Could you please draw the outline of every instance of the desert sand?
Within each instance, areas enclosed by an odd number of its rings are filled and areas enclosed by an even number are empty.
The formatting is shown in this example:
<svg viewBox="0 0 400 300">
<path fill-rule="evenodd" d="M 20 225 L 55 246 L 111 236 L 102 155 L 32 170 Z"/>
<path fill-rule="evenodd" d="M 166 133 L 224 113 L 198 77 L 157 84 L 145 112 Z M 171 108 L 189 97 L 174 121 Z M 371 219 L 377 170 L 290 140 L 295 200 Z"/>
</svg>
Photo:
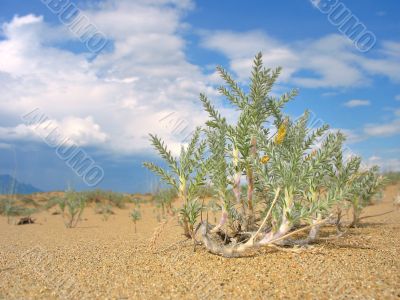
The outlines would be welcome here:
<svg viewBox="0 0 400 300">
<path fill-rule="evenodd" d="M 400 210 L 380 216 L 365 219 L 359 228 L 349 229 L 345 235 L 337 239 L 321 240 L 311 248 L 297 253 L 293 253 L 271 249 L 258 249 L 241 258 L 225 258 L 210 254 L 199 245 L 194 251 L 192 242 L 185 241 L 175 219 L 159 225 L 152 204 L 145 204 L 141 206 L 142 220 L 137 222 L 137 234 L 129 215 L 130 209 L 114 209 L 115 214 L 105 221 L 90 208 L 86 209 L 82 220 L 76 228 L 66 229 L 60 215 L 52 215 L 50 211 L 34 215 L 37 224 L 19 226 L 8 225 L 6 217 L 0 217 L 0 299 L 241 299 L 400 299 Z M 393 198 L 400 186 L 388 186 L 382 202 L 366 208 L 363 215 L 381 214 L 394 209 Z M 163 231 L 152 249 L 149 242 L 156 228 L 161 226 Z M 327 226 L 322 232 L 323 237 L 335 235 L 335 228 Z"/>
</svg>

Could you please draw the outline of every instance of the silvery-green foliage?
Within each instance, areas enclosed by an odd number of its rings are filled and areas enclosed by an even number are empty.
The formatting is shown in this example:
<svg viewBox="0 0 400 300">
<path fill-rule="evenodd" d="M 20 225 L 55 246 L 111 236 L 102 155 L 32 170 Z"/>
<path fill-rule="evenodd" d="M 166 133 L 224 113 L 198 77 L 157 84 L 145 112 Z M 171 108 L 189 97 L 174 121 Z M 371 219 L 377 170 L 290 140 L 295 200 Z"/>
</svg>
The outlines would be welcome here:
<svg viewBox="0 0 400 300">
<path fill-rule="evenodd" d="M 179 157 L 174 157 L 163 141 L 155 135 L 150 134 L 151 141 L 154 147 L 167 164 L 168 170 L 162 168 L 151 162 L 145 162 L 143 165 L 161 177 L 162 180 L 176 190 L 179 198 L 183 201 L 184 205 L 180 211 L 185 234 L 188 238 L 192 236 L 189 226 L 189 218 L 191 212 L 187 209 L 196 201 L 197 193 L 204 184 L 207 171 L 207 161 L 205 161 L 203 156 L 206 146 L 205 140 L 200 140 L 201 128 L 196 128 L 189 143 L 186 148 L 182 146 Z"/>
<path fill-rule="evenodd" d="M 359 222 L 360 216 L 362 209 L 371 203 L 374 196 L 381 191 L 383 187 L 386 182 L 383 176 L 379 175 L 379 168 L 375 166 L 371 168 L 366 170 L 361 170 L 360 167 L 355 170 L 354 171 L 350 180 L 348 184 L 349 194 L 347 200 L 351 203 L 353 211 L 353 220 L 350 226 L 357 226 Z"/>
<path fill-rule="evenodd" d="M 12 217 L 23 216 L 29 216 L 34 213 L 38 211 L 38 209 L 34 208 L 27 208 L 20 205 L 17 205 L 16 200 L 13 195 L 11 195 L 6 198 L 0 199 L 0 214 L 6 216 L 8 224 L 10 224 L 12 219 Z"/>
<path fill-rule="evenodd" d="M 135 233 L 137 232 L 137 228 L 136 225 L 137 221 L 138 221 L 142 218 L 141 211 L 137 208 L 135 208 L 131 211 L 130 216 L 134 224 L 134 229 Z"/>
<path fill-rule="evenodd" d="M 192 228 L 191 228 L 192 230 L 203 208 L 202 205 L 197 198 L 183 204 L 183 207 L 182 207 L 180 212 L 182 216 L 186 217 L 188 221 Z"/>
<path fill-rule="evenodd" d="M 273 223 L 278 224 L 282 221 L 282 214 L 293 224 L 321 215 L 326 215 L 332 205 L 339 199 L 331 188 L 329 173 L 333 171 L 333 155 L 341 151 L 342 143 L 345 137 L 340 133 L 327 133 L 328 125 L 311 131 L 307 126 L 309 115 L 307 111 L 303 116 L 296 121 L 292 121 L 287 117 L 283 118 L 286 128 L 286 136 L 281 144 L 276 144 L 274 140 L 264 136 L 260 142 L 262 152 L 270 158 L 266 165 L 258 164 L 258 186 L 259 192 L 268 191 L 265 195 L 266 203 L 268 207 L 275 191 L 279 188 L 283 190 L 273 211 Z"/>
<path fill-rule="evenodd" d="M 361 207 L 370 201 L 371 197 L 378 191 L 381 184 L 376 167 L 360 173 L 360 158 L 354 157 L 344 162 L 342 149 L 345 138 L 342 133 L 330 131 L 328 125 L 324 125 L 319 128 L 309 128 L 310 115 L 307 111 L 295 121 L 283 112 L 285 104 L 297 95 L 297 90 L 293 90 L 278 97 L 271 96 L 270 92 L 280 73 L 280 68 L 273 70 L 264 68 L 261 54 L 257 54 L 255 58 L 248 88 L 241 87 L 221 66 L 216 69 L 226 84 L 217 89 L 238 112 L 237 121 L 231 124 L 227 120 L 204 94 L 199 95 L 203 106 L 209 117 L 204 129 L 205 137 L 198 146 L 200 130 L 198 128 L 186 151 L 183 147 L 179 159 L 174 158 L 157 136 L 151 136 L 152 143 L 169 166 L 169 172 L 150 163 L 144 164 L 179 192 L 185 204 L 181 212 L 192 225 L 196 220 L 200 209 L 198 203 L 187 201 L 196 199 L 196 193 L 206 177 L 215 192 L 214 197 L 223 213 L 227 212 L 230 223 L 239 222 L 238 230 L 254 230 L 256 222 L 271 206 L 275 194 L 279 191 L 268 226 L 274 232 L 282 225 L 282 234 L 296 225 L 323 219 L 331 215 L 333 207 L 343 204 L 343 200 L 352 201 L 356 198 L 361 202 L 355 206 Z"/>
<path fill-rule="evenodd" d="M 163 216 L 165 215 L 166 210 L 171 212 L 172 214 L 172 204 L 173 200 L 177 197 L 177 193 L 175 189 L 171 188 L 167 189 L 162 189 L 157 191 L 154 196 L 154 202 L 155 200 L 157 206 L 161 208 Z"/>
<path fill-rule="evenodd" d="M 203 155 L 206 146 L 205 141 L 201 141 L 200 138 L 201 129 L 197 128 L 194 133 L 190 142 L 187 148 L 181 147 L 181 151 L 178 158 L 174 157 L 163 141 L 156 135 L 149 134 L 151 141 L 154 147 L 167 164 L 169 170 L 166 170 L 150 162 L 145 162 L 144 166 L 160 176 L 163 181 L 171 186 L 178 192 L 178 196 L 185 200 L 192 199 L 195 195 L 200 186 L 202 186 L 204 182 L 204 175 L 206 171 L 203 162 Z"/>
<path fill-rule="evenodd" d="M 64 197 L 59 199 L 59 207 L 62 213 L 64 220 L 66 228 L 71 228 L 75 227 L 80 220 L 83 212 L 86 206 L 86 197 L 84 193 L 80 193 L 73 190 L 69 190 L 65 192 Z"/>
<path fill-rule="evenodd" d="M 102 203 L 96 203 L 95 209 L 95 213 L 97 214 L 101 214 L 103 219 L 103 221 L 107 221 L 110 215 L 114 214 L 113 209 L 112 211 L 112 207 L 110 204 Z"/>
<path fill-rule="evenodd" d="M 140 210 L 135 208 L 135 209 L 132 210 L 130 216 L 133 222 L 136 222 L 141 219 L 141 214 Z"/>
</svg>

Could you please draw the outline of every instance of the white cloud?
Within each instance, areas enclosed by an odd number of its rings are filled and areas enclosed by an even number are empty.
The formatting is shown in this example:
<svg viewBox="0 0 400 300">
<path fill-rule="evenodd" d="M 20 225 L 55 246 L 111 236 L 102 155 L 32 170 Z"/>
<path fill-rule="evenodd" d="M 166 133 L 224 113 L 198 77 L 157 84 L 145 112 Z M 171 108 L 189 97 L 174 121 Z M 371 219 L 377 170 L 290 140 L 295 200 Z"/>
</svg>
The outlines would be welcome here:
<svg viewBox="0 0 400 300">
<path fill-rule="evenodd" d="M 340 129 L 340 130 L 346 137 L 346 144 L 352 144 L 365 140 L 365 136 L 360 134 L 353 130 L 347 129 Z"/>
<path fill-rule="evenodd" d="M 113 47 L 94 58 L 89 53 L 76 53 L 58 44 L 77 39 L 63 26 L 48 25 L 43 17 L 32 15 L 16 17 L 2 25 L 0 45 L 0 83 L 2 95 L 0 99 L 0 110 L 9 120 L 13 120 L 12 126 L 0 127 L 0 138 L 7 140 L 39 140 L 33 133 L 33 129 L 21 123 L 21 116 L 39 107 L 62 129 L 63 133 L 80 145 L 95 145 L 112 152 L 122 154 L 148 150 L 149 146 L 147 132 L 154 132 L 165 138 L 176 153 L 186 133 L 177 133 L 170 124 L 162 121 L 166 115 L 175 112 L 174 118 L 188 123 L 188 132 L 206 119 L 198 99 L 198 93 L 203 92 L 211 96 L 217 96 L 212 85 L 221 83 L 215 73 L 205 74 L 200 67 L 189 62 L 185 55 L 186 42 L 182 35 L 188 27 L 183 20 L 184 16 L 194 5 L 192 1 L 166 0 L 106 0 L 87 7 L 84 12 L 94 24 L 112 40 Z M 348 87 L 367 83 L 371 74 L 380 74 L 396 80 L 399 67 L 396 54 L 397 43 L 388 42 L 381 48 L 381 61 L 360 57 L 348 40 L 338 35 L 330 35 L 314 41 L 298 41 L 292 44 L 284 43 L 260 31 L 241 33 L 220 31 L 204 33 L 203 46 L 222 52 L 229 58 L 231 67 L 239 76 L 240 80 L 247 80 L 254 54 L 263 49 L 265 64 L 270 67 L 283 66 L 284 70 L 280 80 L 308 87 Z M 219 105 L 221 112 L 233 119 L 237 112 Z"/>
<path fill-rule="evenodd" d="M 400 171 L 400 159 L 398 158 L 390 158 L 392 157 L 387 158 L 383 158 L 379 156 L 372 156 L 368 158 L 366 162 L 367 166 L 371 167 L 375 165 L 379 166 L 381 170 L 381 171 L 386 172 L 392 171 L 396 172 Z"/>
<path fill-rule="evenodd" d="M 332 128 L 328 130 L 328 132 L 335 133 L 340 132 L 345 135 L 346 139 L 345 143 L 349 145 L 350 144 L 352 144 L 357 143 L 366 139 L 365 135 L 361 134 L 355 130 L 350 129 L 338 128 Z"/>
<path fill-rule="evenodd" d="M 57 46 L 58 41 L 67 41 L 76 38 L 62 26 L 48 25 L 41 16 L 29 15 L 15 18 L 1 26 L 4 39 L 0 41 L 0 84 L 3 88 L 0 103 L 0 110 L 11 119 L 14 119 L 14 126 L 0 128 L 0 136 L 5 139 L 38 140 L 32 133 L 32 129 L 21 123 L 20 117 L 38 107 L 63 129 L 63 133 L 80 145 L 96 145 L 115 153 L 132 153 L 150 148 L 147 132 L 156 132 L 174 146 L 174 152 L 178 150 L 182 137 L 165 127 L 159 120 L 171 111 L 179 112 L 181 118 L 188 120 L 190 129 L 204 122 L 206 116 L 201 110 L 198 94 L 204 92 L 212 96 L 216 95 L 215 90 L 208 84 L 209 78 L 199 67 L 188 62 L 184 54 L 185 42 L 181 33 L 185 28 L 182 18 L 193 6 L 193 2 L 188 0 L 182 1 L 175 0 L 127 1 L 108 0 L 89 6 L 84 12 L 95 25 L 113 41 L 113 49 L 101 53 L 90 61 L 88 53 L 75 53 Z"/>
<path fill-rule="evenodd" d="M 369 124 L 365 126 L 364 131 L 367 135 L 371 136 L 384 137 L 388 137 L 400 134 L 400 119 L 398 119 L 388 123 L 378 124 Z"/>
<path fill-rule="evenodd" d="M 202 45 L 207 48 L 219 51 L 227 56 L 230 60 L 230 67 L 238 75 L 240 80 L 247 80 L 252 63 L 255 54 L 261 50 L 263 51 L 263 60 L 266 66 L 273 67 L 284 66 L 283 72 L 280 78 L 282 80 L 288 79 L 293 73 L 296 67 L 299 63 L 297 55 L 292 50 L 260 31 L 254 31 L 243 33 L 239 33 L 227 31 L 218 31 L 216 32 L 203 34 Z"/>
<path fill-rule="evenodd" d="M 400 101 L 400 94 L 399 94 L 395 96 L 395 100 Z"/>
<path fill-rule="evenodd" d="M 348 101 L 344 104 L 347 107 L 353 108 L 354 107 L 365 106 L 369 106 L 371 104 L 369 100 L 353 99 Z"/>
<path fill-rule="evenodd" d="M 102 144 L 108 140 L 108 135 L 101 131 L 100 126 L 94 122 L 93 117 L 89 116 L 85 118 L 67 117 L 60 122 L 55 120 L 49 119 L 43 122 L 35 124 L 20 124 L 14 127 L 0 127 L 0 138 L 4 140 L 18 140 L 22 139 L 25 140 L 38 141 L 52 135 L 57 134 L 59 142 L 66 139 L 70 142 L 80 146 Z"/>
<path fill-rule="evenodd" d="M 6 143 L 0 143 L 0 149 L 11 149 L 13 148 L 12 144 Z"/>
<path fill-rule="evenodd" d="M 370 58 L 358 52 L 352 43 L 344 36 L 337 34 L 332 34 L 316 40 L 306 40 L 287 43 L 280 41 L 261 31 L 239 32 L 225 31 L 203 32 L 202 41 L 203 47 L 221 52 L 229 58 L 231 69 L 242 79 L 247 78 L 247 71 L 256 52 L 262 51 L 264 55 L 264 61 L 268 67 L 283 66 L 283 75 L 280 80 L 310 88 L 327 87 L 350 87 L 366 85 L 370 83 L 374 75 L 384 76 L 396 83 L 400 82 L 400 66 L 399 51 L 400 43 L 392 41 L 383 41 L 381 48 L 377 50 L 378 56 L 374 58 Z"/>
</svg>

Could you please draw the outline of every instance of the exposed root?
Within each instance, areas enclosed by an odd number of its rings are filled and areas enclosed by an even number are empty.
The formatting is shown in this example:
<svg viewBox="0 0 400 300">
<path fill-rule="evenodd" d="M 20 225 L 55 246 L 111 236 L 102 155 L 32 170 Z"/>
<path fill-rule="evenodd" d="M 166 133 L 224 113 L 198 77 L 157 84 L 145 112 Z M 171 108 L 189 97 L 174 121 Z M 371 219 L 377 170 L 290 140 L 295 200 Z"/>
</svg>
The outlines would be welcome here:
<svg viewBox="0 0 400 300">
<path fill-rule="evenodd" d="M 211 230 L 211 233 L 216 233 L 223 227 L 227 220 L 228 216 L 227 212 L 224 210 L 222 210 L 221 218 L 219 224 L 216 226 Z"/>
<path fill-rule="evenodd" d="M 311 225 L 300 228 L 290 232 L 293 226 L 284 220 L 277 232 L 269 232 L 265 234 L 263 238 L 259 240 L 263 230 L 271 214 L 279 195 L 280 189 L 275 192 L 275 197 L 263 221 L 256 232 L 243 232 L 234 237 L 229 237 L 226 233 L 221 230 L 224 218 L 222 215 L 220 225 L 212 226 L 207 222 L 202 221 L 197 227 L 195 232 L 200 231 L 201 235 L 201 240 L 208 251 L 214 254 L 229 258 L 235 257 L 239 257 L 249 250 L 264 246 L 286 252 L 297 253 L 303 250 L 307 246 L 318 238 L 320 227 L 325 223 L 329 221 L 331 216 L 323 220 L 318 217 Z M 288 238 L 306 230 L 310 230 L 308 238 L 300 240 L 288 240 Z M 295 246 L 295 248 L 286 248 L 280 247 L 286 245 Z M 302 245 L 302 248 L 297 247 Z"/>
<path fill-rule="evenodd" d="M 277 201 L 280 192 L 280 188 L 278 188 L 275 194 L 274 200 L 273 201 L 262 223 L 259 227 L 257 231 L 251 238 L 253 241 L 255 237 L 256 238 L 261 231 L 265 225 L 272 212 L 272 210 Z"/>
<path fill-rule="evenodd" d="M 271 243 L 275 243 L 275 244 L 279 241 L 287 239 L 289 237 L 294 235 L 312 228 L 316 226 L 319 226 L 325 223 L 326 223 L 329 218 L 329 217 L 326 219 L 322 220 L 310 225 L 304 227 L 297 230 L 291 232 L 283 236 L 278 238 L 271 241 Z"/>
<path fill-rule="evenodd" d="M 201 238 L 204 245 L 208 251 L 214 254 L 229 258 L 241 256 L 245 251 L 254 246 L 247 243 L 245 244 L 237 244 L 233 241 L 232 245 L 228 246 L 224 245 L 224 242 L 217 238 L 215 234 L 210 236 L 208 233 L 211 226 L 207 223 L 203 222 L 200 227 Z"/>
<path fill-rule="evenodd" d="M 211 235 L 209 233 L 211 226 L 207 223 L 201 223 L 200 228 L 201 235 L 203 243 L 207 250 L 212 253 L 218 255 L 229 258 L 238 257 L 242 256 L 244 253 L 250 249 L 253 249 L 264 246 L 274 248 L 278 247 L 277 243 L 287 239 L 289 237 L 304 231 L 312 228 L 316 226 L 320 226 L 325 223 L 328 219 L 324 219 L 315 223 L 284 235 L 278 238 L 272 240 L 267 243 L 255 242 L 255 237 L 250 238 L 246 243 L 237 244 L 234 239 L 230 240 L 233 242 L 229 245 L 224 245 L 221 240 L 217 238 L 215 234 Z M 290 252 L 296 252 L 296 250 Z"/>
<path fill-rule="evenodd" d="M 295 240 L 287 239 L 283 241 L 282 242 L 283 245 L 294 246 L 305 246 L 314 243 L 317 239 L 319 235 L 320 227 L 321 229 L 321 224 L 311 227 L 309 234 L 306 238 L 302 239 Z M 320 218 L 316 219 L 318 220 L 313 221 L 313 224 L 315 224 L 319 222 L 320 220 Z"/>
</svg>

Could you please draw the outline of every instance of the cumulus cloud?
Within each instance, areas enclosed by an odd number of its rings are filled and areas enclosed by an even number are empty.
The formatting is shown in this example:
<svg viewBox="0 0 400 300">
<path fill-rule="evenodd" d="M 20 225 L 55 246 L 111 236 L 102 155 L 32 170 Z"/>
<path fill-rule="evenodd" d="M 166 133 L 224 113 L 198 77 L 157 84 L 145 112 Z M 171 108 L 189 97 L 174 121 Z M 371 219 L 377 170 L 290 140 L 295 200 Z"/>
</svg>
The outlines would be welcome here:
<svg viewBox="0 0 400 300">
<path fill-rule="evenodd" d="M 197 96 L 201 91 L 214 98 L 217 94 L 213 86 L 222 83 L 215 73 L 206 73 L 201 67 L 190 62 L 185 55 L 186 41 L 183 36 L 188 27 L 183 18 L 194 6 L 193 1 L 165 0 L 106 0 L 93 3 L 82 10 L 96 27 L 110 39 L 112 46 L 93 58 L 89 52 L 77 52 L 66 46 L 67 42 L 78 39 L 64 26 L 49 25 L 43 17 L 34 15 L 17 16 L 2 24 L 0 46 L 0 83 L 2 90 L 0 109 L 3 115 L 7 116 L 7 126 L 0 127 L 0 138 L 4 140 L 38 140 L 31 127 L 21 122 L 21 116 L 39 107 L 56 124 L 63 129 L 63 133 L 80 145 L 95 145 L 113 153 L 124 154 L 142 152 L 150 149 L 147 132 L 156 132 L 171 145 L 175 153 L 179 150 L 180 144 L 195 127 L 203 123 L 207 116 L 203 113 Z M 399 79 L 399 68 L 398 43 L 389 41 L 382 44 L 378 57 L 373 59 L 360 56 L 348 40 L 340 35 L 330 35 L 316 40 L 298 41 L 291 44 L 280 41 L 261 31 L 253 31 L 241 33 L 225 31 L 205 32 L 202 36 L 202 46 L 224 53 L 229 59 L 231 69 L 237 74 L 240 80 L 247 80 L 254 54 L 262 49 L 265 63 L 269 67 L 284 66 L 281 81 L 312 88 L 325 87 L 347 87 L 364 84 L 375 74 L 386 76 L 393 80 Z M 237 112 L 222 105 L 217 107 L 231 119 L 235 118 Z M 175 124 L 185 124 L 185 130 L 176 128 Z"/>
<path fill-rule="evenodd" d="M 361 134 L 354 130 L 346 129 L 337 129 L 345 135 L 346 139 L 346 144 L 352 144 L 357 143 L 361 141 L 365 140 L 365 136 L 362 134 Z"/>
<path fill-rule="evenodd" d="M 350 100 L 343 104 L 345 105 L 345 106 L 350 108 L 362 106 L 368 106 L 372 103 L 368 100 L 354 99 L 353 99 L 351 100 Z"/>
<path fill-rule="evenodd" d="M 388 123 L 378 124 L 369 124 L 365 126 L 364 130 L 367 135 L 371 136 L 384 137 L 388 137 L 400 134 L 400 119 L 397 119 L 393 121 Z"/>
<path fill-rule="evenodd" d="M 292 43 L 283 42 L 272 37 L 267 33 L 259 31 L 239 32 L 225 31 L 203 32 L 202 39 L 203 47 L 223 53 L 228 57 L 231 69 L 242 79 L 248 76 L 246 72 L 251 65 L 252 58 L 256 52 L 263 51 L 266 64 L 271 67 L 283 66 L 283 76 L 280 80 L 309 88 L 332 87 L 350 87 L 366 85 L 370 83 L 374 75 L 384 76 L 396 83 L 400 82 L 400 65 L 399 52 L 400 42 L 390 41 L 383 41 L 381 47 L 377 52 L 377 57 L 371 58 L 362 55 L 346 37 L 338 34 L 333 34 L 314 40 L 296 41 Z"/>
<path fill-rule="evenodd" d="M 383 158 L 379 156 L 373 156 L 369 157 L 366 162 L 366 164 L 370 167 L 376 165 L 380 167 L 381 171 L 386 172 L 396 172 L 400 171 L 400 159 L 396 158 Z"/>
<path fill-rule="evenodd" d="M 89 116 L 85 118 L 67 117 L 60 121 L 49 119 L 43 119 L 41 122 L 35 123 L 28 122 L 20 124 L 14 127 L 0 127 L 0 138 L 4 140 L 23 140 L 40 141 L 40 139 L 45 139 L 52 135 L 57 135 L 57 142 L 59 143 L 64 140 L 68 140 L 68 143 L 73 143 L 79 146 L 102 144 L 108 140 L 108 136 L 101 129 L 99 125 L 95 123 L 92 117 Z"/>
<path fill-rule="evenodd" d="M 193 6 L 193 1 L 162 0 L 140 1 L 123 1 L 108 0 L 86 7 L 83 12 L 98 29 L 106 34 L 113 44 L 113 48 L 102 52 L 97 57 L 89 59 L 88 53 L 75 53 L 67 47 L 58 47 L 59 40 L 67 41 L 75 38 L 62 26 L 48 25 L 42 16 L 29 15 L 16 17 L 2 25 L 2 33 L 4 39 L 0 41 L 0 83 L 3 88 L 0 104 L 1 111 L 14 121 L 14 125 L 0 128 L 0 138 L 5 139 L 35 139 L 31 128 L 21 123 L 21 116 L 39 107 L 53 122 L 61 127 L 64 133 L 78 144 L 85 145 L 96 145 L 115 153 L 134 153 L 149 148 L 147 132 L 157 132 L 173 145 L 176 153 L 182 138 L 165 126 L 160 120 L 171 112 L 179 112 L 179 118 L 190 120 L 189 127 L 193 128 L 204 121 L 207 116 L 201 112 L 198 94 L 204 92 L 212 96 L 216 94 L 208 82 L 208 76 L 196 65 L 189 63 L 184 54 L 186 44 L 181 32 L 186 29 L 182 18 Z"/>
</svg>

